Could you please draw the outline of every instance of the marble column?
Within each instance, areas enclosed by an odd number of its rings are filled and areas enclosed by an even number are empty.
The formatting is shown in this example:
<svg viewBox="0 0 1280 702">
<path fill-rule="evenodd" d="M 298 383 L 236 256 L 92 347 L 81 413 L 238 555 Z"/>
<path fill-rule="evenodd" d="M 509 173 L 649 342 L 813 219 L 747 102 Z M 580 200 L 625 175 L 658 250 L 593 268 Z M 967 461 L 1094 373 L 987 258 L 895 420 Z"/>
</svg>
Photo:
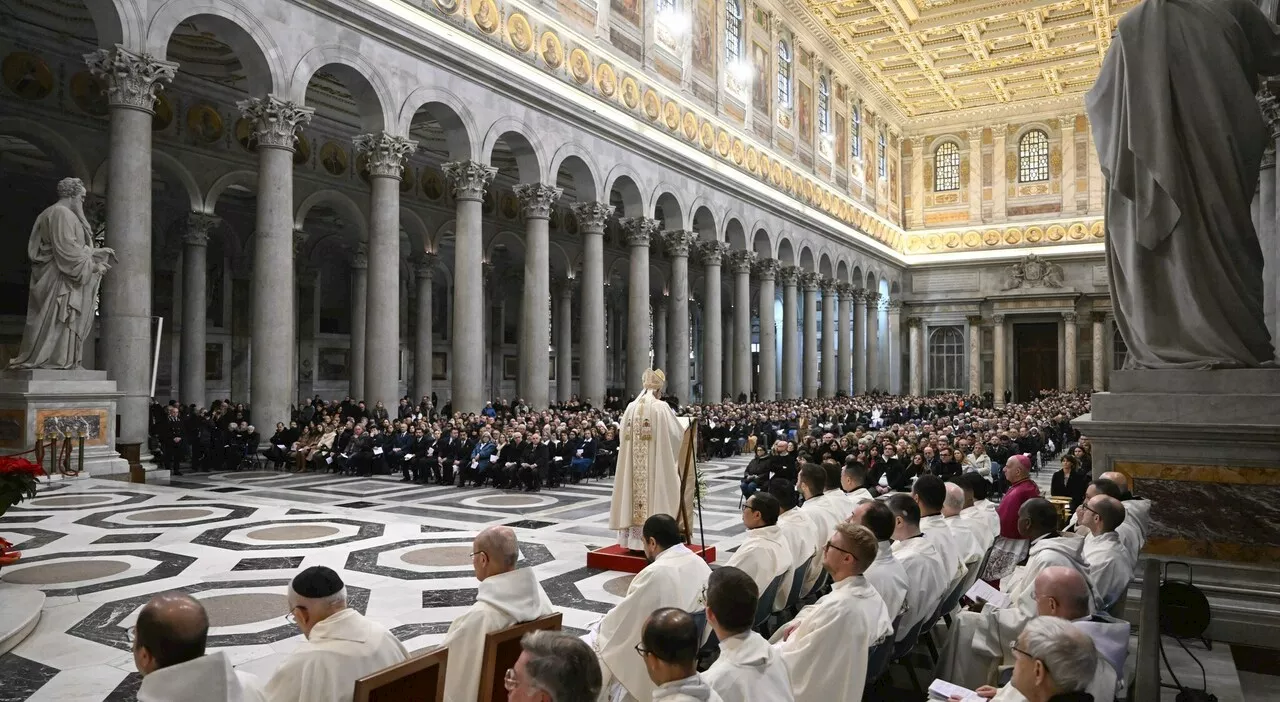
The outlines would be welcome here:
<svg viewBox="0 0 1280 702">
<path fill-rule="evenodd" d="M 400 240 L 400 187 L 403 162 L 417 147 L 417 142 L 383 132 L 357 136 L 353 141 L 356 150 L 367 155 L 371 189 L 370 202 L 370 224 L 368 238 L 368 256 L 370 271 L 366 301 L 365 398 L 370 408 L 380 401 L 389 409 L 395 407 L 399 396 Z"/>
<path fill-rule="evenodd" d="M 1007 220 L 1006 198 L 1008 185 L 1008 177 L 1006 170 L 1008 158 L 1007 145 L 1008 124 L 991 124 L 993 137 L 992 166 L 992 186 L 993 203 L 991 221 L 996 222 L 1003 222 Z M 1091 206 L 1090 213 L 1098 213 Z"/>
<path fill-rule="evenodd" d="M 967 318 L 969 335 L 968 342 L 968 394 L 977 396 L 981 396 L 981 329 L 982 317 L 974 315 Z"/>
<path fill-rule="evenodd" d="M 414 389 L 412 397 L 416 404 L 424 396 L 429 397 L 432 391 L 433 371 L 433 288 L 434 271 L 439 259 L 438 255 L 432 252 L 426 252 L 421 255 L 415 265 L 416 281 L 416 330 L 414 358 Z"/>
<path fill-rule="evenodd" d="M 654 368 L 663 369 L 665 374 L 667 366 L 668 328 L 668 311 L 667 296 L 659 295 L 651 302 L 654 316 L 653 325 L 653 348 Z"/>
<path fill-rule="evenodd" d="M 572 304 L 578 281 L 576 277 L 564 277 L 558 282 L 557 289 L 558 311 L 557 316 L 555 344 L 556 354 L 556 396 L 559 403 L 566 403 L 572 398 L 572 359 L 573 355 L 572 338 Z"/>
<path fill-rule="evenodd" d="M 1068 392 L 1076 392 L 1078 384 L 1078 372 L 1077 347 L 1078 335 L 1077 314 L 1073 312 L 1067 312 L 1063 314 L 1064 324 L 1064 363 L 1065 367 L 1064 380 L 1064 389 Z"/>
<path fill-rule="evenodd" d="M 603 237 L 605 223 L 612 210 L 607 204 L 596 202 L 577 203 L 572 208 L 583 238 L 581 318 L 580 398 L 596 408 L 602 407 L 605 400 L 606 376 L 605 354 L 606 336 L 604 288 Z"/>
<path fill-rule="evenodd" d="M 269 428 L 279 421 L 289 422 L 292 381 L 288 375 L 296 349 L 293 322 L 294 273 L 293 268 L 293 156 L 297 130 L 311 120 L 314 110 L 270 95 L 264 98 L 245 100 L 237 103 L 243 115 L 252 124 L 257 136 L 259 167 L 257 183 L 256 226 L 253 245 L 251 375 L 253 417 L 258 427 Z M 392 267 L 392 285 L 398 279 Z"/>
<path fill-rule="evenodd" d="M 351 280 L 350 337 L 349 371 L 350 375 L 349 393 L 355 401 L 365 400 L 365 373 L 367 317 L 368 262 L 365 244 L 360 243 L 352 255 L 350 261 Z"/>
<path fill-rule="evenodd" d="M 623 220 L 629 257 L 628 304 L 628 318 L 626 340 L 626 392 L 630 398 L 642 391 L 643 372 L 650 367 L 649 353 L 653 349 L 650 334 L 651 317 L 650 308 L 649 248 L 653 235 L 658 232 L 659 221 L 644 217 Z"/>
<path fill-rule="evenodd" d="M 922 320 L 918 317 L 912 317 L 907 319 L 909 334 L 908 352 L 909 356 L 909 394 L 916 397 L 924 395 L 923 378 L 923 368 L 924 362 L 922 340 Z"/>
<path fill-rule="evenodd" d="M 883 365 L 887 378 L 885 386 L 889 393 L 895 395 L 901 395 L 903 390 L 902 383 L 903 374 L 901 369 L 902 355 L 901 349 L 902 337 L 901 333 L 902 305 L 901 300 L 895 299 L 883 303 L 887 310 L 888 333 L 885 338 L 885 351 L 887 358 Z"/>
<path fill-rule="evenodd" d="M 682 404 L 692 400 L 690 384 L 690 338 L 689 279 L 688 270 L 690 249 L 696 240 L 696 233 L 686 230 L 667 231 L 663 238 L 667 256 L 671 266 L 671 279 L 669 300 L 670 330 L 668 337 L 669 349 L 667 375 L 669 390 Z"/>
<path fill-rule="evenodd" d="M 802 276 L 803 294 L 803 308 L 801 313 L 803 326 L 803 334 L 802 389 L 804 398 L 813 398 L 818 396 L 818 364 L 817 309 L 818 275 L 810 271 L 805 271 Z"/>
<path fill-rule="evenodd" d="M 837 328 L 837 394 L 843 393 L 847 395 L 852 392 L 852 370 L 853 366 L 852 343 L 850 324 L 852 302 L 854 289 L 850 283 L 840 283 L 837 288 L 838 297 Z"/>
<path fill-rule="evenodd" d="M 968 165 L 967 192 L 969 208 L 969 223 L 977 223 L 982 221 L 982 145 L 981 138 L 985 127 L 975 127 L 967 130 L 968 142 Z"/>
<path fill-rule="evenodd" d="M 837 283 L 834 279 L 822 278 L 819 283 L 822 291 L 822 323 L 820 393 L 822 397 L 835 397 L 837 388 L 836 335 L 836 320 L 837 312 L 836 297 Z"/>
<path fill-rule="evenodd" d="M 886 390 L 881 383 L 879 371 L 879 352 L 880 342 L 879 315 L 882 296 L 873 292 L 867 294 L 867 314 L 866 373 L 867 391 L 880 390 Z"/>
<path fill-rule="evenodd" d="M 1006 371 L 1006 349 L 1005 316 L 997 313 L 993 316 L 994 332 L 994 380 L 993 387 L 995 407 L 1001 407 L 1005 405 L 1004 394 L 1007 388 Z"/>
<path fill-rule="evenodd" d="M 704 403 L 719 403 L 724 395 L 722 358 L 723 354 L 721 282 L 721 262 L 728 249 L 728 244 L 718 241 L 700 242 L 699 251 L 704 270 L 705 289 L 702 304 L 703 335 L 702 398 Z"/>
<path fill-rule="evenodd" d="M 189 213 L 183 238 L 182 307 L 180 352 L 179 396 L 184 404 L 195 404 L 202 407 L 206 406 L 206 371 L 207 295 L 207 244 L 209 232 L 221 222 L 220 217 L 202 213 Z"/>
<path fill-rule="evenodd" d="M 1264 303 L 1267 325 L 1276 349 L 1276 358 L 1280 362 L 1280 269 L 1280 223 L 1276 219 L 1280 204 L 1280 179 L 1277 175 L 1276 156 L 1280 146 L 1280 100 L 1268 90 L 1264 90 L 1259 101 L 1263 117 L 1269 129 L 1270 147 L 1263 154 L 1260 176 L 1259 219 L 1261 225 L 1258 229 L 1260 242 L 1263 251 Z"/>
<path fill-rule="evenodd" d="M 751 297 L 750 274 L 757 258 L 753 252 L 738 251 L 733 253 L 731 260 L 734 274 L 733 354 L 733 396 L 746 395 L 749 399 L 752 393 L 751 314 L 750 301 Z"/>
<path fill-rule="evenodd" d="M 800 397 L 798 370 L 799 361 L 798 350 L 798 324 L 797 288 L 800 281 L 802 270 L 795 266 L 787 266 L 780 269 L 779 276 L 783 286 L 783 318 L 781 327 L 782 341 L 782 378 L 781 382 L 782 399 L 794 399 Z"/>
<path fill-rule="evenodd" d="M 442 163 L 442 168 L 452 186 L 456 205 L 455 228 L 454 294 L 451 366 L 451 398 L 453 412 L 479 413 L 484 405 L 484 325 L 476 322 L 485 319 L 485 299 L 483 281 L 482 203 L 485 190 L 492 181 L 498 169 L 472 161 Z"/>
<path fill-rule="evenodd" d="M 304 344 L 303 330 L 300 325 L 302 299 L 300 287 L 303 281 L 314 275 L 306 259 L 305 245 L 309 235 L 300 228 L 294 228 L 292 235 L 292 251 L 294 266 L 294 285 L 290 286 L 290 296 L 291 326 L 294 330 L 295 348 L 289 357 L 290 365 L 288 373 L 290 384 L 289 396 L 292 402 L 298 402 L 303 395 L 299 392 L 299 366 L 304 349 L 310 350 L 314 345 Z M 304 396 L 310 398 L 311 392 Z"/>
<path fill-rule="evenodd" d="M 869 293 L 864 289 L 856 289 L 853 294 L 853 315 L 854 337 L 852 348 L 853 352 L 853 381 L 855 394 L 865 394 L 868 390 L 867 359 L 868 347 L 867 343 L 868 303 Z"/>
<path fill-rule="evenodd" d="M 550 309 L 549 217 L 551 207 L 562 194 L 562 189 L 539 183 L 516 185 L 514 191 L 522 204 L 526 227 L 523 288 L 521 300 L 521 317 L 519 355 L 519 394 L 532 409 L 540 410 L 549 406 L 549 387 L 550 361 L 547 350 L 550 345 Z"/>
<path fill-rule="evenodd" d="M 106 82 L 110 121 L 106 242 L 118 255 L 112 270 L 102 280 L 100 295 L 102 322 L 102 364 L 122 395 L 117 400 L 117 442 L 121 444 L 141 444 L 146 455 L 153 348 L 152 331 L 152 119 L 156 91 L 172 80 L 179 65 L 117 47 L 83 55 L 92 73 Z"/>
<path fill-rule="evenodd" d="M 736 401 L 737 397 L 733 387 L 735 353 L 733 347 L 735 337 L 734 332 L 734 308 L 730 305 L 728 309 L 723 310 L 722 323 L 722 338 L 728 342 L 729 349 L 721 355 L 722 367 L 722 385 L 724 393 L 730 396 Z"/>
<path fill-rule="evenodd" d="M 1075 132 L 1076 114 L 1070 113 L 1057 117 L 1061 131 L 1061 181 L 1062 201 L 1061 212 L 1064 217 L 1076 216 L 1078 210 L 1076 200 L 1076 155 Z"/>
<path fill-rule="evenodd" d="M 1092 388 L 1094 392 L 1103 392 L 1106 387 L 1105 379 L 1106 371 L 1106 348 L 1104 334 L 1105 313 L 1099 312 L 1091 312 L 1092 334 Z"/>
<path fill-rule="evenodd" d="M 761 259 L 756 264 L 755 271 L 760 284 L 759 303 L 759 375 L 757 383 L 757 393 L 760 401 L 773 401 L 777 395 L 777 359 L 776 346 L 777 332 L 775 310 L 775 282 L 780 265 L 776 259 Z"/>
</svg>

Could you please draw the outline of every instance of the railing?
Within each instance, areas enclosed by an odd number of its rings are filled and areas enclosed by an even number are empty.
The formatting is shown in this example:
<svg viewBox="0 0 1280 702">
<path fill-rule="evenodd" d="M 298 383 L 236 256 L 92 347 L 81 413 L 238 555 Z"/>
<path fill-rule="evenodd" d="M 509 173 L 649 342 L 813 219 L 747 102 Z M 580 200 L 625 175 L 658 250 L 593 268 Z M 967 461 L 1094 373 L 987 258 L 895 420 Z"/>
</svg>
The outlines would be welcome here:
<svg viewBox="0 0 1280 702">
<path fill-rule="evenodd" d="M 60 432 L 56 430 L 47 435 L 37 431 L 35 447 L 26 451 L 7 455 L 14 456 L 34 455 L 35 462 L 50 476 L 55 470 L 64 477 L 75 477 L 84 471 L 84 450 L 86 434 L 83 430 L 77 430 L 73 436 L 71 432 Z M 75 456 L 75 466 L 72 467 L 73 452 Z"/>
</svg>

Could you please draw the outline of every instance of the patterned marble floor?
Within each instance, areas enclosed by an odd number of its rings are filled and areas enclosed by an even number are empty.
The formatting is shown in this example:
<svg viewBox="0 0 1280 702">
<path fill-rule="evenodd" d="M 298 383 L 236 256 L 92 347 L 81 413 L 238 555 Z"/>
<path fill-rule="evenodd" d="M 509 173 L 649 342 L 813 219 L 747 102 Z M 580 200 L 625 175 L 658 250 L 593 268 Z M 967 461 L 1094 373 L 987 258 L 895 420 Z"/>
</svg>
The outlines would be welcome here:
<svg viewBox="0 0 1280 702">
<path fill-rule="evenodd" d="M 154 593 L 180 589 L 200 598 L 211 614 L 210 650 L 225 650 L 238 667 L 266 678 L 302 637 L 285 619 L 285 585 L 301 567 L 324 564 L 342 573 L 353 606 L 386 625 L 412 650 L 438 643 L 454 617 L 473 602 L 477 585 L 470 568 L 470 540 L 483 526 L 505 524 L 518 530 L 523 566 L 534 568 L 568 628 L 583 630 L 624 595 L 630 575 L 586 568 L 586 551 L 612 541 L 607 525 L 611 486 L 608 480 L 533 493 L 411 485 L 392 477 L 359 478 L 268 472 L 193 474 L 141 486 L 100 479 L 67 480 L 44 485 L 38 497 L 0 516 L 0 534 L 25 552 L 21 563 L 0 572 L 0 582 L 40 587 L 48 597 L 38 628 L 16 648 L 0 656 L 0 702 L 66 702 L 133 701 L 139 683 L 126 635 L 139 609 Z M 737 483 L 746 457 L 701 464 L 709 491 L 702 510 L 706 541 L 726 552 L 742 539 Z"/>
</svg>

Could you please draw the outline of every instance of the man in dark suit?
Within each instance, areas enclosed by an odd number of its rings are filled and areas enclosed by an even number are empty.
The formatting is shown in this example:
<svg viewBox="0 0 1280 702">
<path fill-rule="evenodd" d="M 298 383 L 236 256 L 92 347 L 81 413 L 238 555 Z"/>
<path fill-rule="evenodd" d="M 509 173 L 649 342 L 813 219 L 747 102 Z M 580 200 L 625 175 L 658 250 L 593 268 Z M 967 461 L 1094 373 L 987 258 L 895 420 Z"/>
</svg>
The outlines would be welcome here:
<svg viewBox="0 0 1280 702">
<path fill-rule="evenodd" d="M 458 462 L 462 458 L 459 454 L 462 449 L 462 442 L 459 435 L 459 430 L 455 427 L 449 430 L 448 436 L 442 436 L 442 440 L 436 443 L 436 456 L 438 460 L 438 467 L 432 471 L 441 485 L 451 485 L 454 481 L 454 469 Z"/>
<path fill-rule="evenodd" d="M 518 474 L 525 450 L 525 446 L 520 433 L 515 433 L 507 444 L 501 449 L 497 464 L 498 472 L 494 474 L 495 487 L 505 487 L 509 485 L 513 486 L 518 484 Z"/>
<path fill-rule="evenodd" d="M 163 466 L 171 471 L 171 477 L 180 475 L 180 463 L 187 446 L 187 430 L 179 416 L 178 406 L 171 405 L 166 408 L 164 419 L 158 423 L 157 433 L 161 441 Z"/>
<path fill-rule="evenodd" d="M 347 444 L 344 452 L 339 458 L 343 472 L 352 474 L 367 475 L 370 470 L 373 458 L 373 443 L 371 437 L 365 432 L 363 425 L 356 425 L 354 429 L 350 440 Z"/>
<path fill-rule="evenodd" d="M 549 464 L 549 447 L 542 443 L 539 433 L 533 433 L 521 459 L 519 475 L 526 491 L 538 492 L 541 483 L 546 480 Z"/>
</svg>

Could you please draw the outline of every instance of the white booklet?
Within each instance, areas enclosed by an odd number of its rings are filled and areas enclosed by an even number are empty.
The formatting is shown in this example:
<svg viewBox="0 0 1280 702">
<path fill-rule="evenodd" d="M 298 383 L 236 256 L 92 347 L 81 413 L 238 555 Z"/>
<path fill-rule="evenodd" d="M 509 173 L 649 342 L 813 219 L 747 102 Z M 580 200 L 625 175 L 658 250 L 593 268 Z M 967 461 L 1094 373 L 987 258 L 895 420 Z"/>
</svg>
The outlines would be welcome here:
<svg viewBox="0 0 1280 702">
<path fill-rule="evenodd" d="M 966 597 L 974 601 L 981 600 L 988 603 L 997 608 L 1004 608 L 1010 604 L 1010 600 L 1006 594 L 998 590 L 979 578 L 966 593 Z"/>
<path fill-rule="evenodd" d="M 930 699 L 939 700 L 948 700 L 954 697 L 964 702 L 982 702 L 984 699 L 975 692 L 966 688 L 956 685 L 940 679 L 935 679 L 930 685 L 928 689 L 928 694 Z"/>
</svg>

